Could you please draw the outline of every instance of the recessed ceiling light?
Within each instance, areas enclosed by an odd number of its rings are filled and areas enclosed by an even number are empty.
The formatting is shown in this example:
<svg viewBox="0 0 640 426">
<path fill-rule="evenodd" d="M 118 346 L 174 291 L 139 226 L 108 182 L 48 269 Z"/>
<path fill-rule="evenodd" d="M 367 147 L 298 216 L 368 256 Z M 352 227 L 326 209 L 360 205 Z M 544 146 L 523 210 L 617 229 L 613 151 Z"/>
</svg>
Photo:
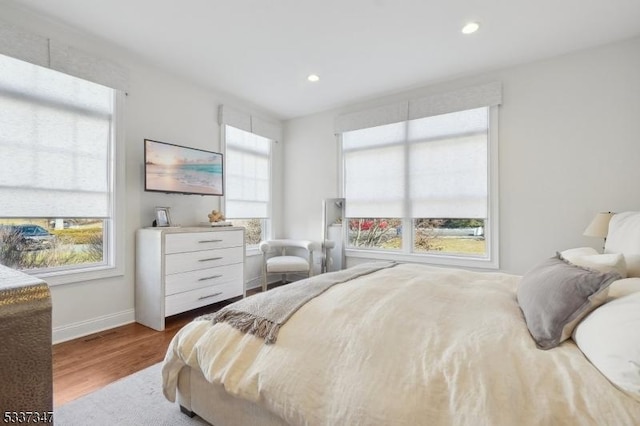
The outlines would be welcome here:
<svg viewBox="0 0 640 426">
<path fill-rule="evenodd" d="M 307 78 L 309 82 L 316 82 L 320 79 L 318 75 L 314 74 L 310 74 Z"/>
<path fill-rule="evenodd" d="M 479 23 L 475 22 L 469 22 L 462 28 L 461 32 L 464 34 L 471 34 L 477 31 L 480 27 Z"/>
</svg>

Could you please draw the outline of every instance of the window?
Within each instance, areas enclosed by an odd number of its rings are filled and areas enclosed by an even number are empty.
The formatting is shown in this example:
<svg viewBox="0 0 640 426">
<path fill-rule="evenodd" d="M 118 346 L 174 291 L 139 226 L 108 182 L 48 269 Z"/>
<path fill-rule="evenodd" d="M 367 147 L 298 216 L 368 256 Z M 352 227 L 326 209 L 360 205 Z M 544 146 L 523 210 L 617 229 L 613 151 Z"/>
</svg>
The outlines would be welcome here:
<svg viewBox="0 0 640 426">
<path fill-rule="evenodd" d="M 265 236 L 270 216 L 271 168 L 271 150 L 272 140 L 225 124 L 224 129 L 225 151 L 225 214 L 228 219 L 233 220 L 234 226 L 244 226 L 247 247 L 256 246 Z"/>
<path fill-rule="evenodd" d="M 484 232 L 492 226 L 491 171 L 491 107 L 481 107 L 342 132 L 343 191 L 346 200 L 347 234 L 347 247 L 352 255 L 364 251 L 369 253 L 362 256 L 383 252 L 392 255 L 427 258 L 435 263 L 471 264 L 475 261 L 486 264 L 492 262 L 490 240 Z"/>
<path fill-rule="evenodd" d="M 15 268 L 41 274 L 56 274 L 110 268 L 115 267 L 115 175 L 116 105 L 121 93 L 111 88 L 9 57 L 0 55 L 0 141 L 0 205 L 0 263 Z"/>
</svg>

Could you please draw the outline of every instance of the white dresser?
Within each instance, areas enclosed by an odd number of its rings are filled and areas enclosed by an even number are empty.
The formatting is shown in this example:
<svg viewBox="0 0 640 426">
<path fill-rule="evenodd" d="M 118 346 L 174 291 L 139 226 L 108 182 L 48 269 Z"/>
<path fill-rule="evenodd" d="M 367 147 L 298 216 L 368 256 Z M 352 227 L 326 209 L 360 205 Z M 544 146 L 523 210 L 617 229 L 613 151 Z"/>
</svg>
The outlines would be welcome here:
<svg viewBox="0 0 640 426">
<path fill-rule="evenodd" d="M 215 228 L 195 227 L 183 228 L 147 228 L 138 230 L 136 236 L 136 270 L 135 313 L 136 321 L 159 331 L 164 330 L 166 317 L 224 300 L 244 295 L 244 260 L 245 256 L 244 235 L 244 227 L 219 227 Z"/>
</svg>

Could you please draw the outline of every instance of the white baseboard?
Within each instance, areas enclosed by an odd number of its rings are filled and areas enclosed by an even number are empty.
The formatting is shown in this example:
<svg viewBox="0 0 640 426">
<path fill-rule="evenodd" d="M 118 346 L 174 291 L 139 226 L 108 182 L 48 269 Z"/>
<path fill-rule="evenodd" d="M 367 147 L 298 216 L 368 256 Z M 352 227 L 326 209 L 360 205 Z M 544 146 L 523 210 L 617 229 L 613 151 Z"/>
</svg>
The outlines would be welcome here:
<svg viewBox="0 0 640 426">
<path fill-rule="evenodd" d="M 52 338 L 53 344 L 59 343 L 88 335 L 134 322 L 135 320 L 135 312 L 133 308 L 128 310 L 102 316 L 62 326 L 53 328 Z"/>
</svg>

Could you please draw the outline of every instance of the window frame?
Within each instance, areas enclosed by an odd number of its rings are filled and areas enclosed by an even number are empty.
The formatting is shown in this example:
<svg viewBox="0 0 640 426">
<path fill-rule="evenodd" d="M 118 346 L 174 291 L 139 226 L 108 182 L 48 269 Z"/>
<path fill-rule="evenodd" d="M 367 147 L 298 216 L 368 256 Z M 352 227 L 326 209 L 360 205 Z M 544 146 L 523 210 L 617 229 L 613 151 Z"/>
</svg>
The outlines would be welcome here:
<svg viewBox="0 0 640 426">
<path fill-rule="evenodd" d="M 499 109 L 497 105 L 487 106 L 489 117 L 488 123 L 487 170 L 488 185 L 487 190 L 487 205 L 488 209 L 485 224 L 486 256 L 478 256 L 448 253 L 444 254 L 413 252 L 414 236 L 413 218 L 401 218 L 403 229 L 411 229 L 411 232 L 403 233 L 401 250 L 392 251 L 379 248 L 354 248 L 348 246 L 348 226 L 343 226 L 343 240 L 345 244 L 345 256 L 353 258 L 391 260 L 468 268 L 495 269 L 499 268 L 499 150 L 498 136 L 499 122 Z M 344 198 L 345 190 L 345 163 L 342 153 L 342 134 L 338 132 L 337 137 L 338 141 L 339 183 L 340 196 Z"/>
<path fill-rule="evenodd" d="M 124 276 L 124 233 L 125 225 L 124 202 L 124 180 L 125 172 L 124 139 L 124 120 L 125 92 L 112 88 L 114 94 L 113 99 L 113 112 L 109 145 L 109 174 L 111 198 L 110 214 L 108 219 L 104 219 L 103 232 L 103 257 L 105 261 L 100 264 L 76 265 L 53 268 L 28 270 L 23 270 L 22 272 L 45 280 L 50 286 L 54 286 L 120 276 Z"/>
</svg>

